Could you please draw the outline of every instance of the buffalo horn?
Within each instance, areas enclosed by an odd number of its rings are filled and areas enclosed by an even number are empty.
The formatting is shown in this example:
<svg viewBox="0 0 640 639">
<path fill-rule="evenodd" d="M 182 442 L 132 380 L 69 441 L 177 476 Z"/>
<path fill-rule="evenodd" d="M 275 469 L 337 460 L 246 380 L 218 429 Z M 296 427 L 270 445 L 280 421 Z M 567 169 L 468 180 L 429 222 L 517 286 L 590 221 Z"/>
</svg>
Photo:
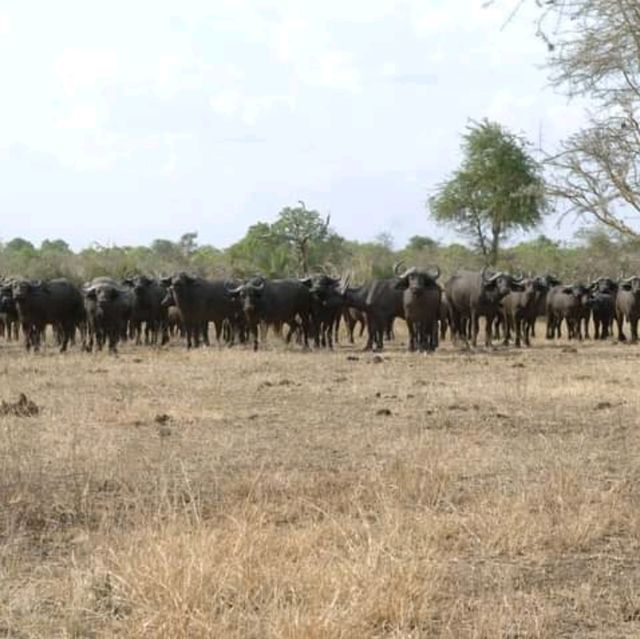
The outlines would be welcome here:
<svg viewBox="0 0 640 639">
<path fill-rule="evenodd" d="M 399 275 L 399 271 L 400 267 L 404 264 L 404 261 L 402 260 L 398 262 L 397 262 L 393 265 L 393 269 L 394 273 L 397 277 L 401 277 Z"/>
<path fill-rule="evenodd" d="M 414 267 L 407 269 L 404 273 L 400 274 L 396 273 L 397 277 L 401 279 L 403 279 L 415 273 L 418 270 Z"/>
<path fill-rule="evenodd" d="M 440 277 L 441 273 L 441 272 L 440 268 L 436 265 L 434 270 L 432 270 L 428 271 L 428 274 L 431 279 L 435 281 L 436 280 Z"/>
</svg>

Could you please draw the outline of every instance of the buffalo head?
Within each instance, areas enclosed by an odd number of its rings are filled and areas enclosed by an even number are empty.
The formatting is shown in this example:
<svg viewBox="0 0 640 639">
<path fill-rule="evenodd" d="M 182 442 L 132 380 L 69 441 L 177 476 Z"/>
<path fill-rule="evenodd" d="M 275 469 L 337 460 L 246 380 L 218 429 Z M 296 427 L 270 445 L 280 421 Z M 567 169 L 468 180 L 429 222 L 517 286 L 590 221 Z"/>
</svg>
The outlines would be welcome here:
<svg viewBox="0 0 640 639">
<path fill-rule="evenodd" d="M 482 284 L 485 295 L 497 302 L 513 291 L 523 291 L 524 287 L 522 286 L 523 276 L 521 275 L 514 277 L 507 273 L 499 271 L 489 275 L 487 272 L 487 267 L 484 267 L 481 273 Z"/>
<path fill-rule="evenodd" d="M 226 290 L 229 296 L 233 298 L 239 298 L 241 302 L 243 310 L 247 313 L 251 314 L 260 310 L 262 306 L 262 298 L 265 287 L 265 281 L 263 277 L 260 276 L 251 278 L 244 283 L 234 288 L 227 286 Z"/>
<path fill-rule="evenodd" d="M 620 279 L 619 285 L 623 290 L 630 291 L 637 295 L 640 295 L 640 277 L 636 276 L 632 276 L 624 279 Z"/>
<path fill-rule="evenodd" d="M 437 265 L 434 269 L 425 271 L 413 267 L 408 269 L 404 272 L 399 274 L 396 269 L 396 274 L 399 279 L 394 288 L 404 290 L 409 290 L 414 296 L 418 296 L 426 289 L 432 289 L 437 286 L 436 281 L 442 273 Z"/>
</svg>

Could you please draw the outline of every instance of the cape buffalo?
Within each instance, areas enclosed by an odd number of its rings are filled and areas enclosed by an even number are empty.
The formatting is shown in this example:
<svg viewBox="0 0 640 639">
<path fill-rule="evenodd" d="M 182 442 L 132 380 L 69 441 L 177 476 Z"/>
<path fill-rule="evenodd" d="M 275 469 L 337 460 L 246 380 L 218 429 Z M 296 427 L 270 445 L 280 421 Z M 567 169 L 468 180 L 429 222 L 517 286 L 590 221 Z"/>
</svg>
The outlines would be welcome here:
<svg viewBox="0 0 640 639">
<path fill-rule="evenodd" d="M 572 285 L 558 285 L 551 288 L 547 296 L 547 339 L 561 338 L 561 324 L 564 319 L 567 326 L 568 339 L 582 339 L 581 325 L 584 318 L 584 308 L 588 301 L 588 290 L 582 283 Z"/>
<path fill-rule="evenodd" d="M 333 340 L 334 326 L 339 319 L 344 305 L 343 297 L 339 290 L 340 278 L 334 278 L 324 274 L 317 274 L 301 280 L 310 287 L 312 311 L 311 316 L 312 331 L 315 345 L 333 348 Z"/>
<path fill-rule="evenodd" d="M 594 324 L 594 339 L 604 339 L 608 338 L 612 331 L 612 326 L 615 316 L 615 303 L 618 290 L 618 285 L 613 279 L 606 277 L 600 277 L 593 281 L 589 288 L 590 292 L 590 296 L 587 304 L 591 310 Z"/>
<path fill-rule="evenodd" d="M 108 277 L 97 277 L 83 287 L 85 312 L 87 321 L 87 337 L 85 343 L 85 349 L 89 351 L 93 350 L 94 342 L 99 351 L 106 341 L 108 345 L 109 352 L 116 354 L 119 341 L 127 337 L 127 326 L 131 316 L 133 305 L 133 295 L 130 290 L 113 279 Z"/>
<path fill-rule="evenodd" d="M 247 323 L 249 333 L 253 339 L 253 349 L 258 351 L 258 329 L 261 322 L 277 326 L 285 323 L 289 325 L 289 331 L 285 341 L 289 342 L 295 329 L 300 328 L 304 347 L 308 349 L 308 340 L 312 302 L 308 280 L 301 281 L 296 279 L 270 280 L 260 276 L 251 278 L 243 284 L 234 288 L 228 287 L 227 292 L 229 298 L 239 298 Z"/>
<path fill-rule="evenodd" d="M 632 342 L 637 342 L 638 338 L 638 321 L 640 318 L 640 277 L 634 276 L 620 280 L 615 304 L 616 314 L 616 320 L 618 328 L 618 337 L 619 341 L 625 341 L 626 337 L 623 330 L 623 326 L 625 318 L 629 322 Z"/>
<path fill-rule="evenodd" d="M 149 278 L 143 275 L 139 275 L 132 278 L 125 279 L 122 283 L 131 288 L 133 294 L 132 303 L 132 309 L 130 323 L 135 340 L 138 345 L 142 343 L 142 324 L 145 324 L 145 344 L 158 343 L 158 337 L 162 338 L 160 343 L 165 344 L 168 340 L 168 322 L 167 307 L 163 306 L 162 302 L 166 295 L 168 289 L 160 281 Z"/>
<path fill-rule="evenodd" d="M 42 282 L 22 279 L 14 280 L 12 286 L 12 296 L 15 302 L 17 312 L 23 331 L 26 349 L 33 347 L 35 351 L 39 350 L 41 337 L 44 333 L 47 324 L 51 324 L 54 328 L 59 330 L 61 352 L 66 351 L 69 340 L 74 337 L 76 329 L 84 320 L 82 296 L 78 288 L 66 279 L 60 278 Z"/>
<path fill-rule="evenodd" d="M 445 290 L 450 307 L 451 317 L 455 336 L 467 338 L 467 322 L 470 322 L 472 345 L 476 347 L 479 328 L 479 317 L 484 316 L 486 321 L 485 328 L 485 346 L 491 346 L 491 330 L 494 318 L 500 313 L 500 301 L 513 290 L 523 290 L 520 284 L 521 278 L 515 278 L 507 273 L 499 272 L 488 275 L 486 266 L 481 272 L 462 271 L 452 276 L 445 284 Z"/>
<path fill-rule="evenodd" d="M 437 266 L 435 271 L 423 271 L 413 267 L 398 276 L 399 280 L 396 284 L 396 288 L 403 291 L 403 303 L 404 315 L 409 333 L 409 351 L 415 351 L 417 347 L 420 351 L 434 351 L 438 344 L 438 321 L 440 316 L 441 290 L 436 281 L 440 275 L 440 270 Z"/>
<path fill-rule="evenodd" d="M 392 278 L 376 279 L 359 287 L 348 287 L 347 283 L 343 284 L 342 291 L 346 306 L 355 308 L 365 313 L 368 332 L 368 339 L 364 350 L 382 350 L 385 335 L 389 338 L 395 318 L 399 317 L 404 319 L 404 305 L 403 301 L 404 291 L 397 288 L 399 270 L 402 263 L 394 264 L 394 272 L 396 276 Z"/>
<path fill-rule="evenodd" d="M 547 288 L 542 278 L 526 278 L 521 281 L 522 291 L 510 291 L 503 299 L 501 303 L 504 325 L 504 345 L 509 343 L 511 332 L 515 329 L 515 346 L 520 347 L 523 340 L 526 346 L 530 346 L 530 328 L 535 318 L 539 299 L 547 292 Z"/>
<path fill-rule="evenodd" d="M 187 338 L 187 348 L 199 347 L 201 335 L 205 344 L 209 345 L 208 332 L 208 323 L 213 321 L 216 332 L 216 340 L 220 342 L 224 321 L 234 315 L 236 311 L 236 304 L 226 291 L 226 282 L 222 280 L 208 280 L 183 273 L 179 273 L 175 276 L 161 279 L 162 283 L 169 287 L 175 301 L 175 305 L 179 308 Z"/>
</svg>

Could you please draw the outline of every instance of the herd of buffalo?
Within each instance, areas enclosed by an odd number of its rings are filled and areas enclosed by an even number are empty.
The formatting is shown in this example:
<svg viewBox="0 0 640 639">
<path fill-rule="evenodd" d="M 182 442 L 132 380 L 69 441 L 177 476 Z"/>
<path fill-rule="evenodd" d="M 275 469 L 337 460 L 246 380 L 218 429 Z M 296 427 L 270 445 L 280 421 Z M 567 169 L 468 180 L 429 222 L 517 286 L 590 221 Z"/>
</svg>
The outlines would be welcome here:
<svg viewBox="0 0 640 639">
<path fill-rule="evenodd" d="M 294 338 L 306 349 L 311 339 L 317 347 L 332 347 L 342 320 L 346 323 L 349 339 L 353 344 L 355 327 L 360 326 L 360 336 L 367 330 L 367 349 L 382 350 L 385 339 L 392 337 L 395 318 L 405 319 L 409 333 L 409 350 L 434 351 L 449 329 L 453 339 L 477 344 L 480 316 L 485 318 L 485 345 L 490 346 L 492 338 L 529 346 L 538 316 L 546 317 L 546 338 L 560 337 L 564 321 L 568 339 L 588 338 L 591 318 L 596 339 L 608 339 L 616 322 L 618 340 L 625 341 L 624 323 L 629 323 L 631 341 L 637 341 L 637 326 L 640 315 L 640 277 L 619 278 L 599 277 L 587 283 L 563 284 L 551 275 L 525 277 L 490 271 L 459 271 L 439 286 L 440 269 L 403 268 L 401 263 L 395 265 L 392 277 L 373 280 L 360 286 L 350 286 L 349 278 L 332 277 L 324 271 L 304 278 L 270 279 L 259 276 L 244 281 L 212 280 L 181 273 L 165 278 L 152 278 L 141 275 L 123 280 L 100 276 L 80 287 L 65 278 L 37 281 L 20 278 L 4 278 L 0 283 L 0 334 L 17 340 L 21 330 L 26 349 L 38 350 L 49 324 L 62 352 L 79 338 L 85 351 L 106 348 L 115 353 L 120 341 L 130 339 L 138 343 L 165 345 L 175 334 L 184 337 L 188 348 L 209 343 L 209 325 L 213 324 L 217 343 L 250 343 L 256 351 L 270 328 L 278 334 L 286 327 L 286 342 Z"/>
</svg>

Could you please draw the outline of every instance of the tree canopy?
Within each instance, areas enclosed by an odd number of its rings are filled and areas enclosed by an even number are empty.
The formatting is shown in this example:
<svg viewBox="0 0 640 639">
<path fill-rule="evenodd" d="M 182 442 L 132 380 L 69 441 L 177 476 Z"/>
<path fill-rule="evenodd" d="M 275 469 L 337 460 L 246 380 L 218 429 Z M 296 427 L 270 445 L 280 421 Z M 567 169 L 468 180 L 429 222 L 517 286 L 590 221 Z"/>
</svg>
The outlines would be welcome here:
<svg viewBox="0 0 640 639">
<path fill-rule="evenodd" d="M 544 185 L 539 165 L 527 151 L 527 144 L 524 139 L 512 133 L 497 123 L 484 120 L 478 123 L 471 123 L 463 137 L 463 159 L 461 165 L 448 180 L 438 186 L 434 195 L 429 200 L 428 205 L 433 219 L 451 226 L 458 232 L 469 238 L 484 257 L 486 263 L 494 264 L 498 261 L 501 242 L 516 230 L 527 230 L 536 226 L 541 220 L 546 208 Z"/>
</svg>

